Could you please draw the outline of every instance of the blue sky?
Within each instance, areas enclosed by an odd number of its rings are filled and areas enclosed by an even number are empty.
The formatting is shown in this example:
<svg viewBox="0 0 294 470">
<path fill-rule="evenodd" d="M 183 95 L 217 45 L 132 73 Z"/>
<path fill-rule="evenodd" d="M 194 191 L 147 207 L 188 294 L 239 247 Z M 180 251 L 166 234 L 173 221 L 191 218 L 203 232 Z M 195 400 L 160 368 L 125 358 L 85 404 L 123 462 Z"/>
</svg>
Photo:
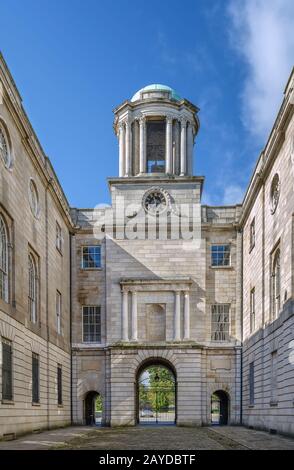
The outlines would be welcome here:
<svg viewBox="0 0 294 470">
<path fill-rule="evenodd" d="M 99 203 L 109 202 L 106 178 L 118 174 L 118 146 L 112 127 L 114 107 L 130 97 L 140 88 L 151 83 L 164 83 L 176 89 L 179 93 L 200 107 L 199 117 L 201 125 L 194 152 L 194 173 L 206 176 L 204 202 L 211 204 L 227 204 L 240 202 L 256 160 L 265 142 L 282 98 L 282 93 L 293 64 L 294 50 L 294 2 L 290 0 L 159 0 L 0 0 L 0 47 L 23 98 L 25 108 L 42 145 L 53 164 L 70 204 L 77 207 L 93 207 Z"/>
</svg>

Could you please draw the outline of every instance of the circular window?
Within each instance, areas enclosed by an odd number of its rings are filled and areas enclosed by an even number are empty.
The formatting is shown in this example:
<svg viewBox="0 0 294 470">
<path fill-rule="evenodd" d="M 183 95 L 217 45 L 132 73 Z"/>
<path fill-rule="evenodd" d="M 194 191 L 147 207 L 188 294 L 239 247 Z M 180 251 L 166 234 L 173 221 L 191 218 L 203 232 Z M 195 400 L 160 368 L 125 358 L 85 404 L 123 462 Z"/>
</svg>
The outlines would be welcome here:
<svg viewBox="0 0 294 470">
<path fill-rule="evenodd" d="M 280 193 L 280 183 L 279 174 L 278 176 L 277 172 L 273 178 L 271 185 L 271 190 L 270 194 L 271 200 L 271 213 L 273 214 L 276 210 L 278 204 Z"/>
<path fill-rule="evenodd" d="M 167 209 L 169 204 L 168 195 L 166 192 L 159 188 L 153 188 L 148 191 L 147 191 L 143 197 L 142 205 L 143 205 L 144 210 L 148 213 L 152 215 L 157 215 L 161 214 Z"/>
<path fill-rule="evenodd" d="M 11 155 L 10 150 L 7 133 L 6 132 L 4 128 L 0 122 L 0 156 L 6 167 L 6 168 L 10 168 L 11 164 Z"/>
<path fill-rule="evenodd" d="M 39 198 L 37 189 L 33 179 L 30 179 L 29 188 L 29 201 L 31 209 L 32 212 L 35 217 L 38 218 L 40 210 L 39 207 Z"/>
</svg>

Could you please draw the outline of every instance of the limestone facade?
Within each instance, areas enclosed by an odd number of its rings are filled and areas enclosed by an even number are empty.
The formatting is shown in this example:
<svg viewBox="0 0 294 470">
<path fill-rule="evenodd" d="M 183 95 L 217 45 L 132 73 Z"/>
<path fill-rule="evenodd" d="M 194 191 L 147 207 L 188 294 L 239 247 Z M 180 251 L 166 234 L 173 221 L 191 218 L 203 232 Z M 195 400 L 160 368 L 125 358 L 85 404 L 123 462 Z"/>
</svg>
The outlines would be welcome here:
<svg viewBox="0 0 294 470">
<path fill-rule="evenodd" d="M 94 392 L 102 398 L 102 423 L 106 425 L 136 425 L 138 421 L 138 372 L 144 364 L 164 365 L 173 371 L 176 382 L 176 424 L 181 425 L 209 425 L 211 421 L 211 397 L 218 390 L 227 396 L 229 422 L 294 434 L 294 362 L 291 348 L 294 344 L 293 296 L 294 282 L 294 186 L 293 73 L 289 80 L 282 105 L 270 137 L 259 159 L 242 205 L 213 207 L 200 204 L 204 178 L 193 174 L 193 148 L 199 128 L 198 108 L 166 86 L 154 85 L 141 90 L 115 110 L 114 128 L 119 144 L 119 177 L 108 179 L 111 201 L 109 208 L 83 209 L 70 208 L 54 172 L 24 112 L 19 94 L 1 55 L 0 71 L 3 99 L 0 105 L 0 128 L 9 147 L 9 157 L 6 161 L 2 142 L 0 165 L 0 212 L 8 239 L 8 274 L 0 301 L 0 341 L 12 346 L 12 399 L 8 400 L 0 396 L 0 438 L 25 432 L 75 423 L 85 425 L 87 417 L 87 397 Z M 178 210 L 184 206 L 197 209 L 197 237 L 193 240 L 173 234 L 174 221 L 185 224 L 185 218 Z M 39 403 L 32 401 L 32 357 L 39 358 Z M 147 226 L 144 218 L 149 211 L 155 211 L 163 206 L 166 217 L 161 235 L 155 218 L 149 217 Z M 33 304 L 28 264 L 29 255 L 35 262 L 36 298 Z M 0 393 L 5 372 L 0 360 Z M 60 400 L 60 366 L 62 371 L 62 404 Z M 218 323 L 225 316 L 226 325 Z M 99 262 L 91 264 L 95 255 Z M 109 235 L 109 225 L 115 229 Z"/>
</svg>

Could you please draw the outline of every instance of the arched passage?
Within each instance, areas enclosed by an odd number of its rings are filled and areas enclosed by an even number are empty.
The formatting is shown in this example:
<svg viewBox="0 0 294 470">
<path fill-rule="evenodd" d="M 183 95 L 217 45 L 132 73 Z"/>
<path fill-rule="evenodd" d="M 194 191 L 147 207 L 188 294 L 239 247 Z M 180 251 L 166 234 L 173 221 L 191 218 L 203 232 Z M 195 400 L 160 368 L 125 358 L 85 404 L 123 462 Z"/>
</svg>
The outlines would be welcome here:
<svg viewBox="0 0 294 470">
<path fill-rule="evenodd" d="M 174 368 L 167 361 L 149 360 L 140 366 L 137 373 L 136 382 L 137 424 L 157 424 L 161 425 L 166 424 L 176 424 L 177 407 L 176 386 L 176 374 Z"/>
<path fill-rule="evenodd" d="M 220 425 L 227 425 L 229 418 L 229 396 L 225 391 L 221 390 L 217 390 L 212 394 L 211 399 L 211 424 Z"/>
<path fill-rule="evenodd" d="M 99 393 L 95 391 L 91 391 L 86 394 L 84 403 L 85 419 L 86 425 L 101 425 L 102 419 L 102 401 L 101 397 Z"/>
</svg>

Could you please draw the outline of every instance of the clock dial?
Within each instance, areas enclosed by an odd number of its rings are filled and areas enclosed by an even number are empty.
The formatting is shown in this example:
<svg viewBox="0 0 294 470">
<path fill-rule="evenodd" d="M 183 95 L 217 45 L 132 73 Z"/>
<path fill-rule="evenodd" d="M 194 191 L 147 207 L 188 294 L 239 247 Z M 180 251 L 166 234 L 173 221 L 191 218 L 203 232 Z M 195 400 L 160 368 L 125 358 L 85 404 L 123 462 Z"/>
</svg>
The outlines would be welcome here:
<svg viewBox="0 0 294 470">
<path fill-rule="evenodd" d="M 158 190 L 154 190 L 154 191 L 148 193 L 145 197 L 143 203 L 144 209 L 149 213 L 155 215 L 157 215 L 165 211 L 167 207 L 167 199 L 165 195 L 162 191 Z"/>
</svg>

